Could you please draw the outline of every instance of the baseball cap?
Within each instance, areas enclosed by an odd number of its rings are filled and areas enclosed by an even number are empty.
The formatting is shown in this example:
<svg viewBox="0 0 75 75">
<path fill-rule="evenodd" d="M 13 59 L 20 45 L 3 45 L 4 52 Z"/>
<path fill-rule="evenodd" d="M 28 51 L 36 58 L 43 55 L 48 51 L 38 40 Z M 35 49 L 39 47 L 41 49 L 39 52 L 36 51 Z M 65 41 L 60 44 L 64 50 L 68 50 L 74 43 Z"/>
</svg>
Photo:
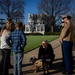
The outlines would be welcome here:
<svg viewBox="0 0 75 75">
<path fill-rule="evenodd" d="M 68 18 L 66 19 L 71 19 L 71 16 L 67 14 L 63 14 L 65 15 L 62 15 L 62 19 Z"/>
</svg>

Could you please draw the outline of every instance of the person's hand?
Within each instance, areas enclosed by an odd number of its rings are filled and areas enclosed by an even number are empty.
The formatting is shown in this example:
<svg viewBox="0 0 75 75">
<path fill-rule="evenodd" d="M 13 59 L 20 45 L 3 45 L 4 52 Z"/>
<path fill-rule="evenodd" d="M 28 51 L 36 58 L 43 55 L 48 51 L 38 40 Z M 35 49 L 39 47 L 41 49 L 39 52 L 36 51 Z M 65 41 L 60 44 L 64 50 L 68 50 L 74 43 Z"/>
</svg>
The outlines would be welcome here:
<svg viewBox="0 0 75 75">
<path fill-rule="evenodd" d="M 59 42 L 60 40 L 60 43 L 62 43 L 62 39 L 60 38 Z"/>
</svg>

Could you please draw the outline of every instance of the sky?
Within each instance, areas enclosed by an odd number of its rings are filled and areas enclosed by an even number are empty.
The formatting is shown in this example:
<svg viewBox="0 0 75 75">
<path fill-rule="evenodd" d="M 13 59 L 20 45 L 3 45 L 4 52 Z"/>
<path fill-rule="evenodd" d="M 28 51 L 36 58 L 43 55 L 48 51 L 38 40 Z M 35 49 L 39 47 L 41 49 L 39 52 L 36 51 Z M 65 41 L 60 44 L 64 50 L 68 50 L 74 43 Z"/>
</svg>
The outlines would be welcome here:
<svg viewBox="0 0 75 75">
<path fill-rule="evenodd" d="M 25 8 L 25 12 L 24 17 L 25 15 L 24 23 L 27 24 L 28 22 L 28 13 L 30 12 L 32 14 L 37 14 L 38 13 L 37 4 L 40 0 L 25 0 L 26 4 Z M 7 19 L 5 17 L 5 15 L 0 15 L 0 19 L 1 18 Z"/>
<path fill-rule="evenodd" d="M 38 13 L 37 4 L 40 0 L 26 0 L 26 4 L 25 11 L 25 24 L 27 24 L 28 20 L 28 13 L 30 12 L 32 14 L 37 14 Z"/>
</svg>

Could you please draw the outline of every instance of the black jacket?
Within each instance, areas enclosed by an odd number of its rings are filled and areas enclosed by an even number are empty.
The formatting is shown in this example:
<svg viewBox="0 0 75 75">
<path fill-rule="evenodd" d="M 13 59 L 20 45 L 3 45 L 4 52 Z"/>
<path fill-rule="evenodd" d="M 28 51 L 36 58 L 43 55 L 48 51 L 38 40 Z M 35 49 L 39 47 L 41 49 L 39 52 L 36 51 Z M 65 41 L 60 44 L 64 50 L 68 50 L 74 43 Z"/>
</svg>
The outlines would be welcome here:
<svg viewBox="0 0 75 75">
<path fill-rule="evenodd" d="M 54 54 L 53 49 L 51 45 L 52 44 L 48 44 L 46 50 L 45 47 L 44 49 L 42 45 L 40 46 L 38 55 L 38 59 L 50 59 L 54 57 Z"/>
</svg>

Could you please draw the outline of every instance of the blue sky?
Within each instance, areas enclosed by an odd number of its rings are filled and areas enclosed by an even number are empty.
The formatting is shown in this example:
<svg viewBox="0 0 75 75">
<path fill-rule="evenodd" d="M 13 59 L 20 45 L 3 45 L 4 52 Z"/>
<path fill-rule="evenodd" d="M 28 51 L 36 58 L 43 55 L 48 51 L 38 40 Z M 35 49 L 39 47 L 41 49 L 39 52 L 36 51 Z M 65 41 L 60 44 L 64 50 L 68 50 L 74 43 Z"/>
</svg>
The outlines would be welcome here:
<svg viewBox="0 0 75 75">
<path fill-rule="evenodd" d="M 24 23 L 27 24 L 28 22 L 28 12 L 30 12 L 32 14 L 37 14 L 38 13 L 37 4 L 40 0 L 25 0 L 26 4 L 25 9 L 25 15 L 24 13 L 25 18 Z M 6 19 L 5 15 L 0 15 L 0 18 L 2 18 Z"/>
<path fill-rule="evenodd" d="M 25 11 L 25 22 L 27 25 L 28 17 L 28 12 L 30 12 L 32 14 L 37 14 L 38 13 L 37 4 L 40 0 L 26 0 L 26 4 Z"/>
</svg>

